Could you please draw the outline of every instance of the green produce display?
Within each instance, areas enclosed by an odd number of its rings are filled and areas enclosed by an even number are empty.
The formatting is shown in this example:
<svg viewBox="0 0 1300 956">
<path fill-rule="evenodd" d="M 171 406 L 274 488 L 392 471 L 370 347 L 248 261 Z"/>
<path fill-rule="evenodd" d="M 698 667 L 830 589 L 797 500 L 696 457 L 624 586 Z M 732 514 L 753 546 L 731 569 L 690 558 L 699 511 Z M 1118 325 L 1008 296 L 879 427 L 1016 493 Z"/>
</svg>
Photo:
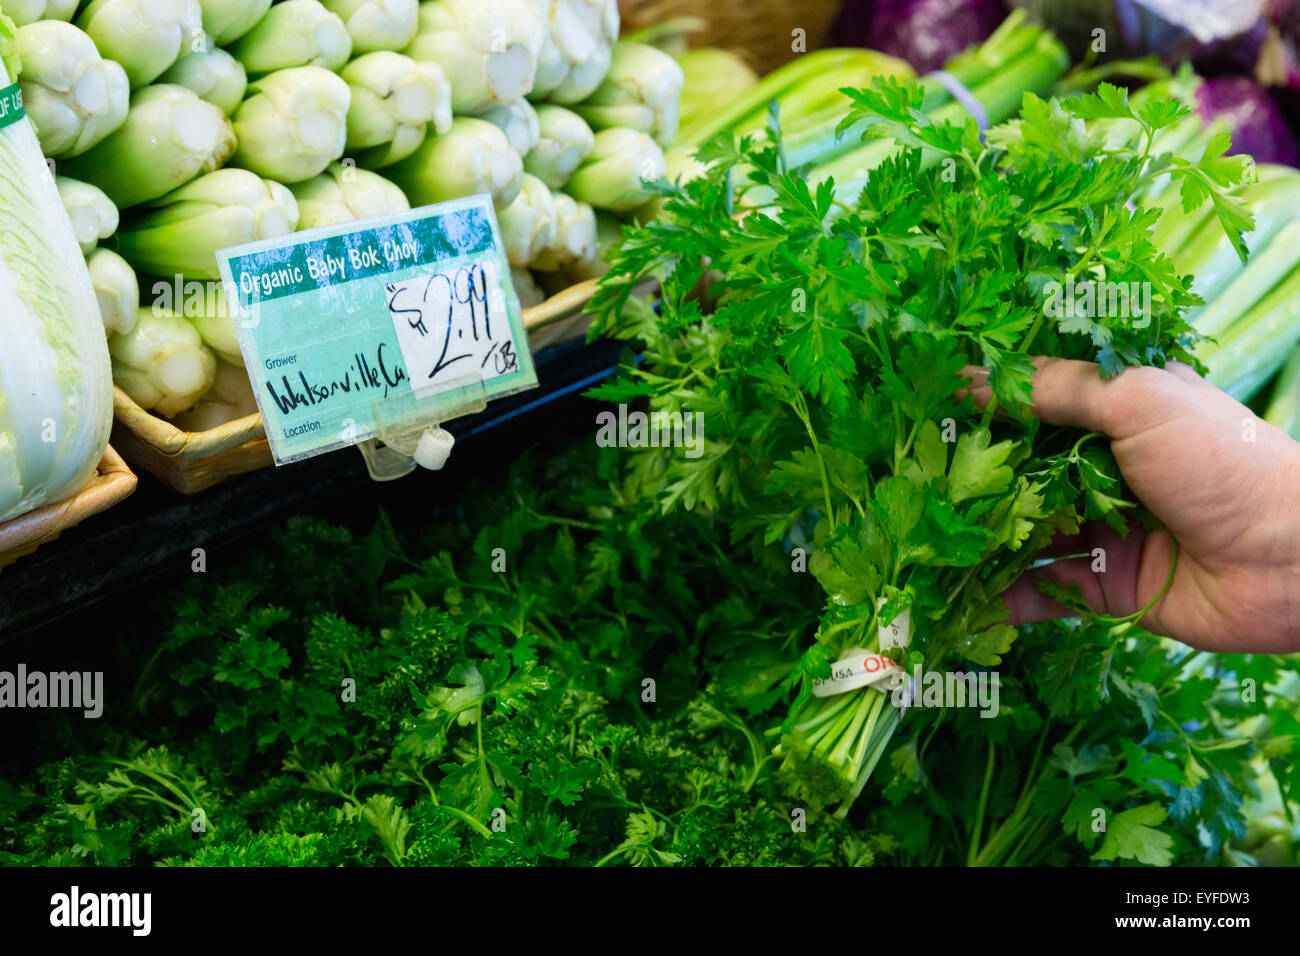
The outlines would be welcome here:
<svg viewBox="0 0 1300 956">
<path fill-rule="evenodd" d="M 157 599 L 112 634 L 119 695 L 102 721 L 41 720 L 31 760 L 0 779 L 0 865 L 1253 865 L 1295 861 L 1299 676 L 1293 659 L 1199 653 L 1141 630 L 1142 615 L 1095 616 L 1072 591 L 1051 591 L 1078 619 L 1014 627 L 999 596 L 1059 537 L 1101 520 L 1117 531 L 1153 517 L 1127 495 L 1105 437 L 1041 425 L 1029 411 L 1034 355 L 1092 360 L 1106 376 L 1180 360 L 1300 438 L 1300 171 L 1233 155 L 1225 122 L 1200 120 L 1194 72 L 1144 65 L 1153 82 L 1131 92 L 1070 67 L 1063 45 L 1020 11 L 933 75 L 871 49 L 817 48 L 760 77 L 728 50 L 661 51 L 651 31 L 620 40 L 617 0 L 0 0 L 0 92 L 19 82 L 30 119 L 0 128 L 0 496 L 0 522 L 77 492 L 104 451 L 116 386 L 183 431 L 203 432 L 258 413 L 214 255 L 222 248 L 488 193 L 521 306 L 599 276 L 589 335 L 627 341 L 629 362 L 587 398 L 680 421 L 683 442 L 549 448 L 423 516 L 361 515 L 349 530 L 305 517 L 269 530 L 239 557 Z M 969 675 L 970 707 L 930 699 L 926 675 Z M 975 406 L 969 367 L 985 367 L 991 404 Z M 860 658 L 884 677 L 857 681 Z"/>
</svg>

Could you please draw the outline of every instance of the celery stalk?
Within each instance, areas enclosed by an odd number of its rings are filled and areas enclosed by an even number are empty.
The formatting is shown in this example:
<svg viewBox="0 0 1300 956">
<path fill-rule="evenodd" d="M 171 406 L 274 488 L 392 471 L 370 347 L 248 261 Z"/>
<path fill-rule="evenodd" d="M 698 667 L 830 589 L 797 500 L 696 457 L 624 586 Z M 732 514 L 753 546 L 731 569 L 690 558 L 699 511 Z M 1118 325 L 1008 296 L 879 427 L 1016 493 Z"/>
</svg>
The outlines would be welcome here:
<svg viewBox="0 0 1300 956">
<path fill-rule="evenodd" d="M 1247 401 L 1259 391 L 1286 361 L 1290 352 L 1300 345 L 1300 269 L 1297 269 L 1235 322 L 1216 344 L 1209 342 L 1201 343 L 1195 354 L 1211 368 L 1207 380 L 1241 401 Z"/>
<path fill-rule="evenodd" d="M 1195 327 L 1197 332 L 1208 337 L 1218 337 L 1227 331 L 1239 316 L 1243 315 L 1292 272 L 1300 262 L 1300 221 L 1290 221 L 1261 250 L 1256 248 L 1245 266 L 1227 286 L 1196 316 Z"/>
<path fill-rule="evenodd" d="M 1264 420 L 1280 428 L 1294 439 L 1300 442 L 1300 349 L 1296 349 L 1291 354 L 1277 380 L 1272 397 L 1264 415 Z"/>
</svg>

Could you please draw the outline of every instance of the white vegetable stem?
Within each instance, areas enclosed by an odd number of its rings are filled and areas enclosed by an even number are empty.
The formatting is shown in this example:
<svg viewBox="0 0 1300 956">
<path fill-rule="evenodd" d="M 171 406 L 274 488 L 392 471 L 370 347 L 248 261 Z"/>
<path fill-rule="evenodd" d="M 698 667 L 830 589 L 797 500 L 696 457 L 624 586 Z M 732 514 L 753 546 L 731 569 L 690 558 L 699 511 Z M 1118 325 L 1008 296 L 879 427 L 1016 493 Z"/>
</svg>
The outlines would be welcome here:
<svg viewBox="0 0 1300 956">
<path fill-rule="evenodd" d="M 107 443 L 112 419 L 112 396 L 108 352 L 90 277 L 29 120 L 21 119 L 0 129 L 0 269 L 0 522 L 76 493 L 92 475 Z M 12 33 L 6 22 L 0 19 L 0 88 L 13 83 Z"/>
<path fill-rule="evenodd" d="M 221 45 L 227 45 L 247 33 L 265 14 L 271 6 L 271 0 L 199 0 L 202 11 L 203 28 Z"/>
<path fill-rule="evenodd" d="M 137 314 L 137 320 L 130 332 L 113 334 L 107 342 L 113 362 L 113 381 L 143 408 L 155 410 L 169 417 L 191 407 L 213 383 L 216 369 L 214 353 L 204 345 L 196 328 L 183 318 L 160 310 L 141 308 Z"/>
<path fill-rule="evenodd" d="M 227 115 L 232 114 L 244 97 L 247 85 L 246 72 L 242 64 L 229 53 L 216 45 L 214 38 L 205 35 L 196 45 L 202 49 L 184 55 L 160 77 L 160 82 L 183 86 L 191 90 L 202 99 L 216 106 Z"/>
<path fill-rule="evenodd" d="M 232 162 L 251 170 L 266 178 L 285 183 L 300 182 L 320 173 L 344 152 L 347 128 L 346 122 L 351 96 L 347 83 L 336 75 L 320 67 L 308 66 L 280 70 L 250 84 L 251 95 L 236 110 L 233 120 L 239 144 Z"/>
<path fill-rule="evenodd" d="M 235 137 L 230 121 L 218 108 L 199 99 L 191 90 L 176 85 L 158 84 L 133 93 L 125 123 L 93 149 L 59 164 L 60 172 L 99 186 L 121 210 L 158 197 L 199 175 L 223 165 L 235 150 Z"/>
<path fill-rule="evenodd" d="M 555 229 L 551 241 L 538 250 L 531 264 L 533 268 L 546 271 L 555 271 L 573 269 L 587 269 L 597 257 L 597 223 L 595 211 L 590 205 L 577 201 L 563 192 L 554 195 Z"/>
<path fill-rule="evenodd" d="M 583 159 L 589 154 L 594 146 L 593 131 L 583 118 L 567 108 L 551 104 L 540 104 L 536 110 L 539 134 L 537 144 L 523 157 L 526 171 L 536 176 L 553 189 L 561 189 Z"/>
<path fill-rule="evenodd" d="M 70 21 L 75 14 L 80 0 L 5 0 L 2 11 L 19 27 L 42 21 Z"/>
<path fill-rule="evenodd" d="M 111 236 L 116 231 L 119 221 L 118 209 L 103 191 L 93 185 L 59 175 L 55 180 L 60 199 L 67 213 L 83 255 L 88 255 L 98 244 L 99 240 Z"/>
<path fill-rule="evenodd" d="M 537 76 L 530 97 L 562 104 L 572 104 L 584 100 L 597 88 L 610 66 L 611 48 L 619 33 L 619 17 L 617 0 L 530 0 L 546 25 L 538 58 Z"/>
<path fill-rule="evenodd" d="M 447 134 L 428 137 L 418 150 L 405 160 L 389 168 L 386 172 L 416 206 L 485 193 L 491 194 L 498 212 L 509 205 L 520 192 L 523 173 L 521 157 L 511 147 L 500 129 L 481 119 L 461 117 L 454 120 Z"/>
<path fill-rule="evenodd" d="M 635 43 L 621 42 L 614 45 L 609 72 L 592 95 L 575 109 L 597 129 L 627 127 L 649 134 L 662 146 L 668 146 L 677 132 L 680 101 L 685 76 L 679 64 L 669 55 L 653 47 Z"/>
<path fill-rule="evenodd" d="M 153 299 L 150 307 L 155 314 L 165 313 L 184 318 L 197 330 L 205 346 L 212 350 L 219 360 L 242 367 L 243 359 L 233 318 L 230 314 L 221 283 L 192 281 L 181 283 L 174 279 L 156 281 L 152 287 Z"/>
<path fill-rule="evenodd" d="M 347 117 L 347 151 L 365 150 L 357 157 L 362 165 L 373 167 L 387 166 L 406 158 L 423 142 L 431 124 L 437 132 L 446 132 L 452 122 L 451 87 L 440 67 L 431 62 L 418 62 L 404 55 L 387 50 L 362 55 L 343 68 L 341 75 L 351 88 L 351 102 Z"/>
<path fill-rule="evenodd" d="M 230 50 L 244 65 L 249 76 L 254 77 L 293 67 L 316 66 L 335 71 L 347 62 L 352 53 L 352 40 L 342 20 L 316 0 L 285 0 L 271 7 L 253 28 L 232 44 Z"/>
<path fill-rule="evenodd" d="M 426 0 L 419 9 L 419 30 L 414 40 L 403 52 L 415 59 L 436 62 L 444 71 L 452 84 L 453 108 L 457 114 L 477 113 L 496 105 L 512 102 L 528 94 L 532 89 L 545 27 L 530 0 Z"/>
<path fill-rule="evenodd" d="M 568 182 L 566 189 L 574 198 L 598 208 L 614 211 L 629 211 L 652 199 L 644 184 L 665 177 L 666 165 L 663 151 L 649 135 L 631 129 L 617 128 L 598 131 L 594 137 L 594 147 Z"/>
<path fill-rule="evenodd" d="M 509 144 L 523 156 L 537 145 L 540 137 L 538 114 L 530 102 L 521 99 L 509 104 L 494 107 L 480 114 L 481 118 L 495 125 L 505 133 Z"/>
<path fill-rule="evenodd" d="M 125 121 L 129 102 L 129 82 L 121 64 L 102 58 L 90 37 L 72 24 L 51 20 L 22 27 L 16 33 L 17 50 L 24 68 L 20 78 L 25 110 L 37 127 L 42 149 L 47 156 L 55 158 L 76 155 L 92 147 Z"/>
<path fill-rule="evenodd" d="M 556 236 L 556 205 L 550 191 L 540 179 L 524 173 L 519 194 L 498 216 L 503 241 L 510 266 L 529 266 L 541 250 L 554 243 Z"/>
<path fill-rule="evenodd" d="M 257 404 L 248 376 L 242 365 L 233 365 L 218 358 L 212 385 L 193 408 L 176 416 L 174 422 L 178 427 L 191 432 L 205 431 L 258 412 Z"/>
<path fill-rule="evenodd" d="M 106 335 L 129 332 L 135 324 L 140 302 L 140 295 L 137 277 L 133 269 L 121 256 L 107 248 L 95 248 L 87 257 L 86 261 Z"/>
<path fill-rule="evenodd" d="M 418 0 L 322 0 L 323 5 L 343 21 L 352 39 L 354 55 L 386 50 L 399 52 L 415 38 L 418 26 Z"/>
<path fill-rule="evenodd" d="M 292 187 L 300 211 L 299 228 L 303 230 L 403 212 L 410 208 L 406 195 L 396 186 L 374 172 L 335 162 L 322 174 Z"/>
<path fill-rule="evenodd" d="M 170 66 L 202 31 L 201 9 L 197 0 L 92 0 L 81 13 L 76 22 L 94 41 L 102 55 L 122 65 L 133 89 L 152 83 Z"/>
<path fill-rule="evenodd" d="M 206 279 L 220 279 L 215 252 L 220 249 L 286 235 L 297 229 L 299 214 L 294 196 L 284 185 L 263 179 L 248 170 L 229 168 L 206 174 L 150 204 L 150 211 L 125 223 L 118 232 L 117 247 L 122 256 L 140 271 L 156 275 Z"/>
</svg>

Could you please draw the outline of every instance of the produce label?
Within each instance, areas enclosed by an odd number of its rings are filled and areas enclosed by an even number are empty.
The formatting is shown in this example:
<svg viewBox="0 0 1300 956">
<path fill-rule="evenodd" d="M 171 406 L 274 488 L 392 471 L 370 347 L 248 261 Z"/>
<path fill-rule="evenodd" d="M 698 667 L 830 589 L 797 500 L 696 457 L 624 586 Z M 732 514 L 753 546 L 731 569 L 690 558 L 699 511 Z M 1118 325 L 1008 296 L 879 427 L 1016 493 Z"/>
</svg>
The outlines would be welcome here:
<svg viewBox="0 0 1300 956">
<path fill-rule="evenodd" d="M 813 679 L 813 696 L 824 697 L 836 695 L 870 685 L 883 688 L 891 683 L 894 674 L 901 673 L 902 669 L 887 657 L 864 649 L 855 648 L 849 650 L 843 657 L 831 665 L 831 677 L 824 679 Z"/>
<path fill-rule="evenodd" d="M 0 128 L 6 127 L 16 122 L 24 117 L 23 101 L 21 89 L 17 82 L 6 87 L 0 88 Z"/>
<path fill-rule="evenodd" d="M 284 464 L 376 437 L 379 403 L 405 397 L 410 408 L 436 406 L 431 397 L 463 390 L 481 380 L 488 400 L 537 386 L 537 379 L 491 200 L 485 195 L 420 208 L 392 216 L 332 226 L 224 250 L 217 255 L 240 344 L 277 464 Z"/>
<path fill-rule="evenodd" d="M 910 642 L 911 633 L 910 608 L 903 608 L 889 624 L 882 623 L 878 625 L 878 645 L 883 652 L 898 647 L 906 647 Z M 882 597 L 877 600 L 877 609 L 882 608 L 886 600 Z"/>
</svg>

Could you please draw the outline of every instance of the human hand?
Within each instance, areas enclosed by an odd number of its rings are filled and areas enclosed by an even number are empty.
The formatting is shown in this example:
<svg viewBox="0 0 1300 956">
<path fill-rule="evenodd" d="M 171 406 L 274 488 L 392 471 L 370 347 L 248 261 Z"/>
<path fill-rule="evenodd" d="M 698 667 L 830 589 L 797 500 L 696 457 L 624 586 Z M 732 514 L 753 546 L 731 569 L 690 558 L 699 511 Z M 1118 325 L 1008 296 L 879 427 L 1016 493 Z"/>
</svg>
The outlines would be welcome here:
<svg viewBox="0 0 1300 956">
<path fill-rule="evenodd" d="M 1154 532 L 1135 527 L 1123 538 L 1102 522 L 1087 524 L 1079 534 L 1054 541 L 1049 554 L 1074 555 L 1104 548 L 1106 570 L 1093 573 L 1091 556 L 1068 558 L 1030 571 L 1003 595 L 1014 623 L 1072 616 L 1072 612 L 1039 590 L 1038 580 L 1078 586 L 1089 606 L 1099 613 L 1123 617 L 1152 602 L 1168 578 L 1172 535 L 1180 546 L 1170 590 L 1141 618 L 1141 627 L 1208 651 L 1288 653 L 1300 650 L 1300 445 L 1201 378 L 1188 366 L 1172 363 L 1165 369 L 1137 366 L 1103 382 L 1094 363 L 1048 358 L 1038 360 L 1034 386 L 1035 414 L 1046 423 L 1099 432 L 1110 437 L 1112 451 L 1129 489 L 1165 526 Z M 990 390 L 976 378 L 971 391 L 978 405 L 988 403 Z"/>
</svg>

